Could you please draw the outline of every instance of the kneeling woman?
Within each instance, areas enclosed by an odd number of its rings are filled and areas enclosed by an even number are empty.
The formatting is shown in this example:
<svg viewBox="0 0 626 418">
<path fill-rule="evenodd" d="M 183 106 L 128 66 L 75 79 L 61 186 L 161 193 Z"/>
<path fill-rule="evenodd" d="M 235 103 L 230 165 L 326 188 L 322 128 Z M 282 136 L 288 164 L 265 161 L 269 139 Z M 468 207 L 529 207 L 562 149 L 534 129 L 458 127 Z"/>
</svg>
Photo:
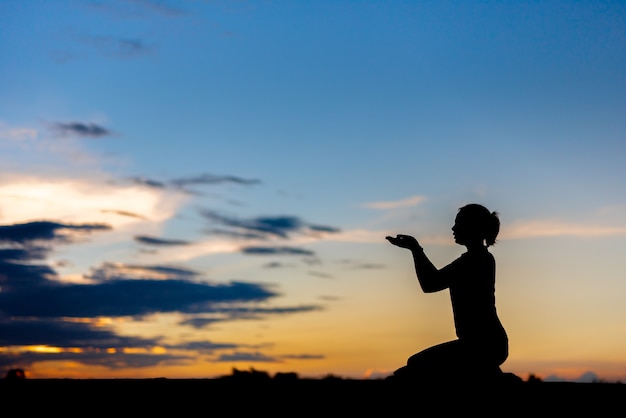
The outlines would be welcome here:
<svg viewBox="0 0 626 418">
<path fill-rule="evenodd" d="M 410 250 L 413 257 L 416 274 L 422 289 L 426 294 L 449 289 L 457 339 L 428 348 L 410 357 L 406 365 L 395 372 L 394 376 L 400 378 L 408 377 L 426 381 L 464 376 L 471 379 L 487 374 L 500 372 L 499 366 L 508 358 L 508 339 L 507 334 L 497 314 L 495 302 L 495 259 L 487 248 L 495 244 L 500 226 L 499 215 L 478 204 L 469 204 L 459 209 L 452 229 L 455 242 L 466 247 L 467 251 L 458 258 L 443 268 L 437 269 L 427 257 L 419 243 L 413 236 L 406 235 L 389 236 L 385 238 L 392 244 Z"/>
</svg>

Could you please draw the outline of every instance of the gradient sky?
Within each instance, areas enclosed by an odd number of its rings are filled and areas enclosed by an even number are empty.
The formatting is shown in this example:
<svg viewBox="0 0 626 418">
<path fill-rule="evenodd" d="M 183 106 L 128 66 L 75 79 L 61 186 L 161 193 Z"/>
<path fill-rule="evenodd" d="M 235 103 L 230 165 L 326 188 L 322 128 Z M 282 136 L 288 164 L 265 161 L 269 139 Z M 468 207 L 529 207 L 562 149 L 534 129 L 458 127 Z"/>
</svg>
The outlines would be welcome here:
<svg viewBox="0 0 626 418">
<path fill-rule="evenodd" d="M 159 1 L 153 0 L 69 1 L 5 0 L 0 3 L 0 279 L 0 371 L 22 366 L 30 377 L 212 377 L 230 374 L 233 368 L 296 373 L 302 376 L 384 377 L 403 365 L 412 353 L 455 337 L 448 292 L 424 295 L 418 286 L 409 252 L 387 243 L 385 235 L 414 234 L 437 267 L 442 267 L 465 250 L 453 242 L 450 229 L 459 206 L 476 201 L 501 214 L 500 241 L 491 249 L 497 261 L 496 303 L 512 345 L 503 371 L 572 380 L 589 371 L 601 379 L 626 381 L 626 23 L 626 3 L 615 1 Z"/>
</svg>

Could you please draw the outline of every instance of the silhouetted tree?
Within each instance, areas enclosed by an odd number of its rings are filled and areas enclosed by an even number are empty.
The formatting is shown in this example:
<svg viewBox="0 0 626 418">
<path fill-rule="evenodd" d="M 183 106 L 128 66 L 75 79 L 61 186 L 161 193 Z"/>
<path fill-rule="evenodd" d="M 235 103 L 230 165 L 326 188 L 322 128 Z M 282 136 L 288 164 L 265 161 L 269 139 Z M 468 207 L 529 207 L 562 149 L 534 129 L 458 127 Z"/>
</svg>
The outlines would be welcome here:
<svg viewBox="0 0 626 418">
<path fill-rule="evenodd" d="M 26 379 L 25 373 L 23 369 L 19 368 L 13 368 L 15 369 L 10 369 L 7 373 L 5 377 L 5 379 L 10 380 L 22 380 Z"/>
</svg>

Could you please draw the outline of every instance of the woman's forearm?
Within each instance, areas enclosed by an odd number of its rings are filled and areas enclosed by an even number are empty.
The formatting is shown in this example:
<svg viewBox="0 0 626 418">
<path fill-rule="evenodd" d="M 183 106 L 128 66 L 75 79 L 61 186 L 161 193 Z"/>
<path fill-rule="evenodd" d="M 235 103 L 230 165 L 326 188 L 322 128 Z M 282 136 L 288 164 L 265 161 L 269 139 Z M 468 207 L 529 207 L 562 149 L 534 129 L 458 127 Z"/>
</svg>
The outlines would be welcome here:
<svg viewBox="0 0 626 418">
<path fill-rule="evenodd" d="M 425 293 L 429 293 L 439 291 L 447 287 L 444 281 L 441 280 L 438 273 L 438 270 L 428 258 L 421 247 L 413 248 L 411 250 L 414 262 L 415 269 L 418 280 L 422 289 Z"/>
</svg>

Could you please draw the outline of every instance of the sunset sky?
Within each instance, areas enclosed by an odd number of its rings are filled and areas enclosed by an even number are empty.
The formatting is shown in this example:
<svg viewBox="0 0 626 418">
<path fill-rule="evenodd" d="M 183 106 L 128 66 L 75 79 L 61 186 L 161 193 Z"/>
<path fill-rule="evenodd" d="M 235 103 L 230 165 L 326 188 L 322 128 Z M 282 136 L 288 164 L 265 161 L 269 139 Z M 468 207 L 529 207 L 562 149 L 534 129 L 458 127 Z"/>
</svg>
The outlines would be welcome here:
<svg viewBox="0 0 626 418">
<path fill-rule="evenodd" d="M 611 1 L 311 1 L 3 0 L 0 7 L 0 373 L 20 366 L 33 378 L 203 378 L 230 374 L 233 368 L 297 373 L 301 376 L 386 377 L 419 350 L 455 337 L 448 292 L 422 294 L 408 251 L 388 244 L 385 235 L 414 234 L 436 266 L 442 267 L 465 251 L 453 242 L 451 229 L 458 207 L 476 201 L 499 213 L 502 225 L 498 243 L 490 249 L 497 259 L 496 304 L 510 340 L 510 355 L 501 369 L 518 375 L 573 380 L 590 371 L 600 380 L 626 380 L 626 3 Z"/>
</svg>

